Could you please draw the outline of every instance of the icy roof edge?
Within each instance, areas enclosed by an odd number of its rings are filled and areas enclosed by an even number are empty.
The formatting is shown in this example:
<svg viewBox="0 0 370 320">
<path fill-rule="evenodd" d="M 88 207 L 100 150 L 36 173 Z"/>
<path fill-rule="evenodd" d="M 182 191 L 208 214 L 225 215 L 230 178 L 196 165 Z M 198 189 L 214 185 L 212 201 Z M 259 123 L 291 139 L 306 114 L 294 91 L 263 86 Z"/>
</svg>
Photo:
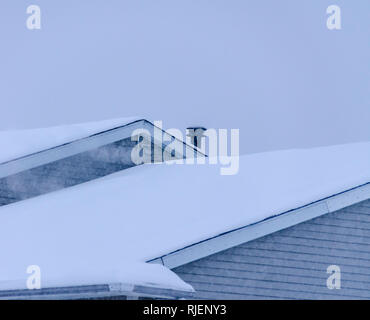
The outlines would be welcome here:
<svg viewBox="0 0 370 320">
<path fill-rule="evenodd" d="M 194 291 L 193 287 L 185 282 L 173 272 L 163 266 L 131 261 L 132 262 L 126 262 L 121 265 L 107 263 L 109 264 L 92 270 L 89 262 L 70 264 L 61 268 L 43 268 L 41 274 L 41 267 L 39 272 L 40 276 L 38 289 L 28 287 L 29 279 L 26 273 L 20 273 L 12 280 L 6 279 L 0 282 L 0 299 L 13 299 L 17 298 L 28 299 L 36 299 L 41 297 L 48 298 L 53 297 L 57 299 L 68 298 L 72 296 L 88 297 L 111 296 L 118 296 L 123 295 L 135 297 L 142 296 L 174 298 L 179 298 L 190 297 Z"/>
<path fill-rule="evenodd" d="M 80 299 L 107 298 L 111 297 L 124 296 L 135 298 L 142 297 L 176 299 L 188 299 L 193 297 L 194 291 L 188 290 L 175 289 L 141 285 L 133 285 L 122 283 L 104 283 L 102 284 L 88 285 L 61 287 L 53 287 L 31 290 L 27 289 L 11 290 L 0 290 L 0 300 L 41 300 L 45 299 L 49 300 Z"/>
<path fill-rule="evenodd" d="M 364 184 L 319 200 L 301 207 L 290 210 L 246 226 L 220 234 L 216 236 L 191 245 L 159 257 L 152 259 L 146 262 L 161 264 L 171 269 L 228 249 L 278 231 L 329 213 L 334 212 L 360 202 L 370 199 L 370 181 Z"/>
<path fill-rule="evenodd" d="M 32 153 L 1 163 L 0 164 L 0 178 L 2 178 L 14 174 L 55 161 L 86 151 L 94 149 L 116 141 L 131 137 L 133 130 L 142 124 L 142 128 L 148 128 L 148 126 L 159 129 L 163 134 L 178 140 L 177 138 L 169 134 L 165 131 L 156 127 L 149 121 L 145 119 L 138 119 L 131 122 L 118 126 L 91 134 L 91 135 L 71 141 Z M 196 152 L 197 154 L 201 154 L 201 152 L 183 141 L 179 140 L 185 148 L 190 148 L 192 152 Z M 156 139 L 155 143 L 159 143 Z"/>
</svg>

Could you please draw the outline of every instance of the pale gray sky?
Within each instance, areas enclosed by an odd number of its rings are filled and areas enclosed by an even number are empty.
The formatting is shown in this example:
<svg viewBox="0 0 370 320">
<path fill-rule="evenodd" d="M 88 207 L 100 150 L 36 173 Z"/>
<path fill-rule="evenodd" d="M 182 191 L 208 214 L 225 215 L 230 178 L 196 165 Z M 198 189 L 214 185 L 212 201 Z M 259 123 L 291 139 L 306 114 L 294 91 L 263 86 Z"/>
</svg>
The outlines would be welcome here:
<svg viewBox="0 0 370 320">
<path fill-rule="evenodd" d="M 370 140 L 370 0 L 311 0 L 120 0 L 1 0 L 0 55 L 0 129 L 27 128 L 139 115 L 152 120 L 163 120 L 165 128 L 201 125 L 210 128 L 240 128 L 241 151 L 245 153 L 290 148 L 318 146 Z M 342 30 L 329 31 L 326 26 L 326 8 L 333 3 L 342 8 Z M 26 27 L 26 7 L 31 4 L 39 5 L 42 12 L 42 29 L 30 31 Z"/>
</svg>

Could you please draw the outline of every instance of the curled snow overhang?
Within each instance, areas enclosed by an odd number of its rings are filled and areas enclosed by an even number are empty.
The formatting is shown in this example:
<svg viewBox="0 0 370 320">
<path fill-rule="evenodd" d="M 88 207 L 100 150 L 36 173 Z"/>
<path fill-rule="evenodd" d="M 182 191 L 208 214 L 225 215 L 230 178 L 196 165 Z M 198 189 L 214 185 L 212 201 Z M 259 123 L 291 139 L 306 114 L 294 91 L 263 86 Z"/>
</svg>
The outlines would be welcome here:
<svg viewBox="0 0 370 320">
<path fill-rule="evenodd" d="M 67 287 L 54 287 L 31 290 L 26 289 L 20 290 L 8 290 L 0 291 L 0 300 L 55 300 L 78 299 L 103 299 L 115 298 L 132 299 L 147 298 L 170 299 L 191 299 L 193 296 L 193 292 L 139 285 L 134 285 L 122 283 L 113 283 L 109 284 L 88 285 Z"/>
<path fill-rule="evenodd" d="M 86 261 L 76 261 L 66 260 L 62 265 L 52 264 L 39 266 L 38 274 L 38 278 L 39 287 L 35 288 L 28 283 L 35 284 L 35 274 L 31 275 L 33 277 L 30 281 L 30 275 L 25 272 L 18 272 L 10 271 L 7 279 L 2 276 L 0 280 L 0 299 L 78 299 L 120 297 L 127 297 L 133 299 L 141 297 L 178 299 L 191 298 L 195 290 L 166 267 L 141 262 L 125 261 L 124 263 L 116 264 L 106 261 L 102 261 L 97 264 L 86 264 Z"/>
</svg>

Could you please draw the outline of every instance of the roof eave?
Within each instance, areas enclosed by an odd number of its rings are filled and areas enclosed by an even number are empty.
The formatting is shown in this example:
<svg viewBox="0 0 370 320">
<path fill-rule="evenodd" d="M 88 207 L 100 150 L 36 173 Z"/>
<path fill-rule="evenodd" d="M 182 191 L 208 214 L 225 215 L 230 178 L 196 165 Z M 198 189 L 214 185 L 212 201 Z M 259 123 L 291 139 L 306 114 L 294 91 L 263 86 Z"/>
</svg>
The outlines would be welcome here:
<svg viewBox="0 0 370 320">
<path fill-rule="evenodd" d="M 114 297 L 125 296 L 133 299 L 141 297 L 168 299 L 187 299 L 193 297 L 193 291 L 187 291 L 179 289 L 174 289 L 155 286 L 137 285 L 133 285 L 122 283 L 112 283 L 108 284 L 84 285 L 77 286 L 57 287 L 44 288 L 31 290 L 27 289 L 11 290 L 0 290 L 0 300 L 56 300 L 79 299 L 109 298 Z"/>
<path fill-rule="evenodd" d="M 146 261 L 152 263 L 158 263 L 172 269 L 191 262 L 239 245 L 256 239 L 278 231 L 329 213 L 337 211 L 344 208 L 366 200 L 370 198 L 370 182 L 369 182 L 342 192 L 319 200 L 301 207 L 284 212 L 253 224 L 241 227 L 191 245 L 159 257 Z"/>
</svg>

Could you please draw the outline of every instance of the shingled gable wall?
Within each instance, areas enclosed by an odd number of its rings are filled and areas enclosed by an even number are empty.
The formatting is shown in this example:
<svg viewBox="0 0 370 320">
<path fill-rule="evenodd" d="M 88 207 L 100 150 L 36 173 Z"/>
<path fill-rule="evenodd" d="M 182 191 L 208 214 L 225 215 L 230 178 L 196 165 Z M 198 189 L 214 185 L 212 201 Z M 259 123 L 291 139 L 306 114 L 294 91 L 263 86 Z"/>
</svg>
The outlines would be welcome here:
<svg viewBox="0 0 370 320">
<path fill-rule="evenodd" d="M 194 287 L 196 291 L 195 298 L 200 299 L 370 299 L 370 199 L 362 202 L 299 224 L 263 237 L 212 255 L 173 269 L 182 279 Z M 331 265 L 336 265 L 340 267 L 341 273 L 341 289 L 328 289 L 326 282 L 329 276 L 326 269 Z"/>
<path fill-rule="evenodd" d="M 5 205 L 14 202 L 72 186 L 98 178 L 125 169 L 129 168 L 135 165 L 131 160 L 131 151 L 136 142 L 132 142 L 130 137 L 104 146 L 93 150 L 81 153 L 31 169 L 0 179 L 0 205 Z"/>
<path fill-rule="evenodd" d="M 47 163 L 34 168 L 10 175 L 0 179 L 0 206 L 6 205 L 11 203 L 30 198 L 76 185 L 86 182 L 135 166 L 131 159 L 131 154 L 133 147 L 138 143 L 129 137 L 104 145 L 100 147 L 58 160 Z M 165 146 L 154 142 L 152 137 L 151 148 L 151 161 L 154 162 L 154 154 L 166 153 Z"/>
</svg>

